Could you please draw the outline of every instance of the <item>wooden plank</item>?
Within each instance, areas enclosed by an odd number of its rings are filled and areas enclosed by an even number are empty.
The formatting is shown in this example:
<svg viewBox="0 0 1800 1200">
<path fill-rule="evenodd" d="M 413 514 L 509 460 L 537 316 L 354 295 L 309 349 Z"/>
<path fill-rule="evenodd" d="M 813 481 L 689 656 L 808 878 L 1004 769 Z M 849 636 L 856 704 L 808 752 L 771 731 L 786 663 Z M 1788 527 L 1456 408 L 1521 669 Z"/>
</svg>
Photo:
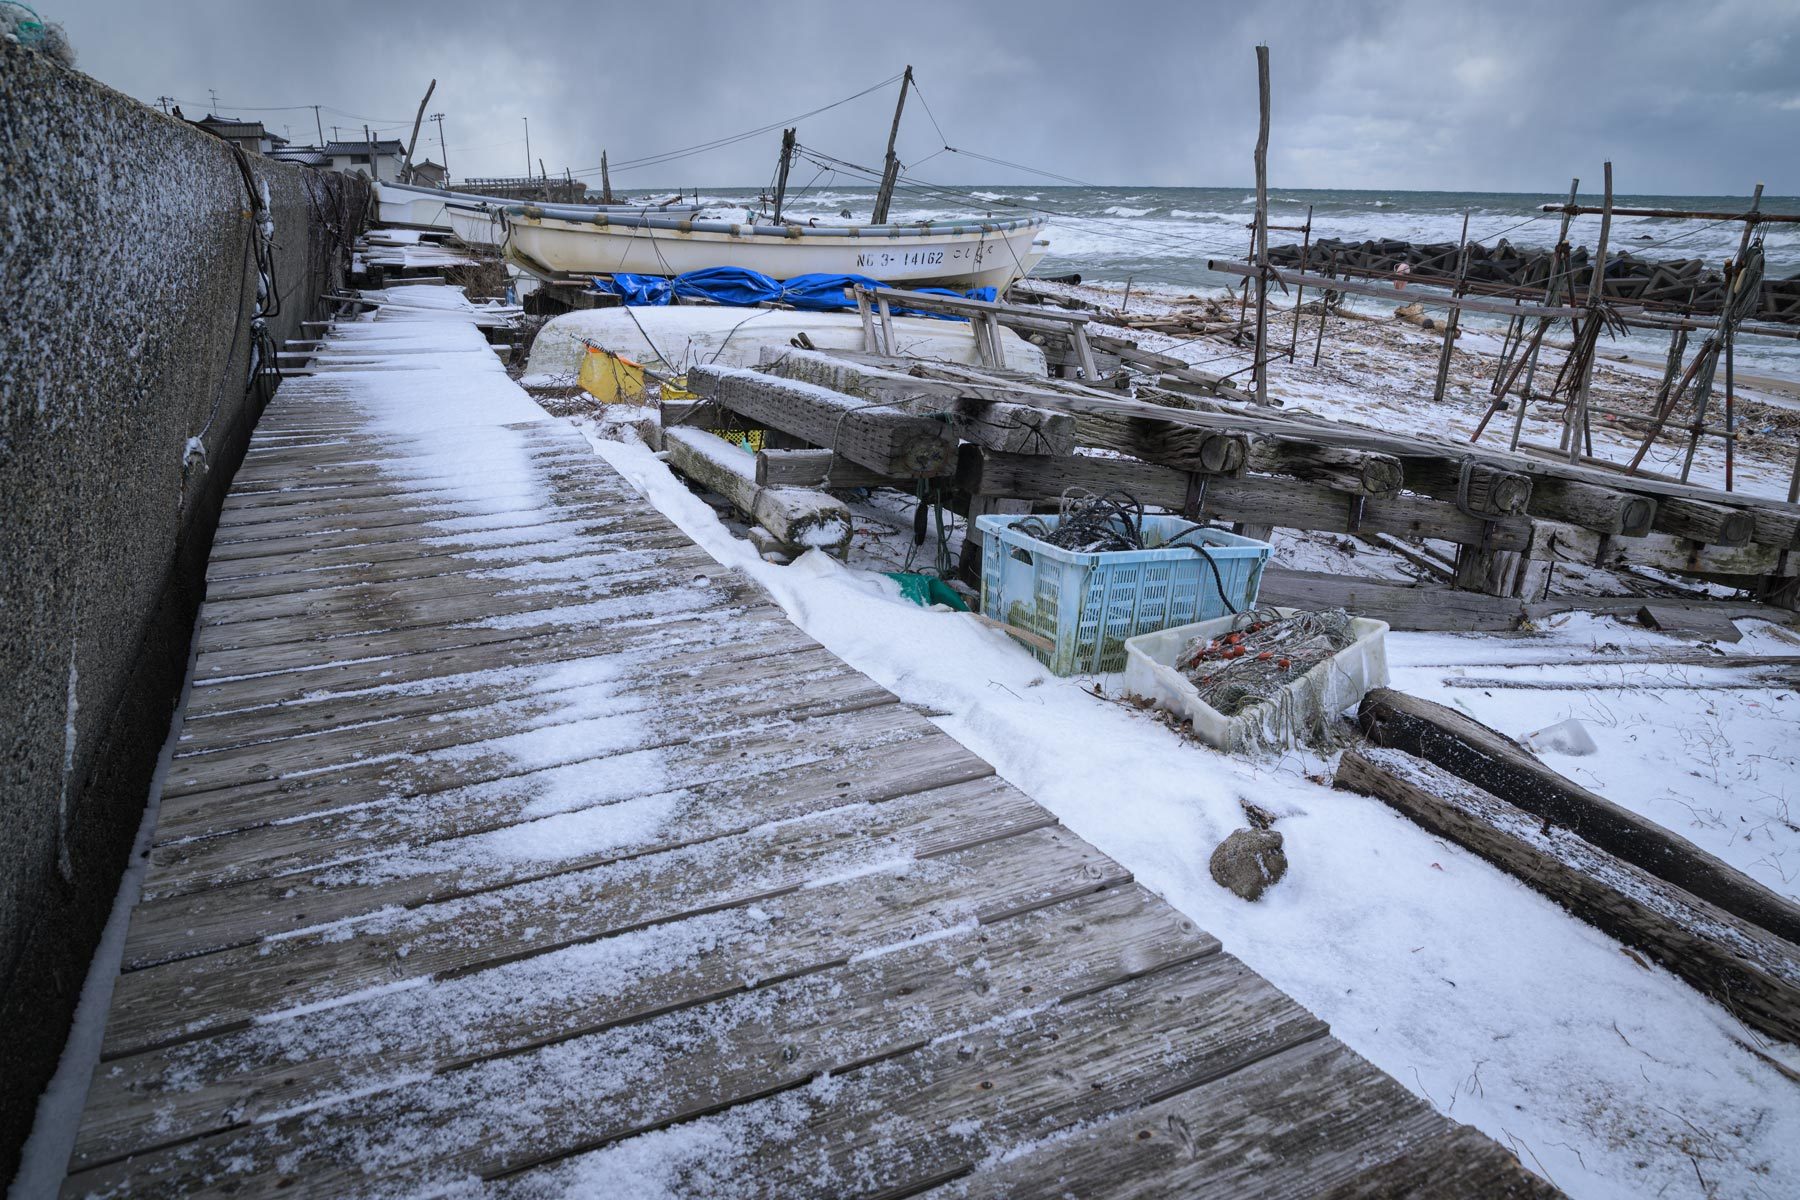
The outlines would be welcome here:
<svg viewBox="0 0 1800 1200">
<path fill-rule="evenodd" d="M 1305 608 L 1343 607 L 1353 614 L 1385 621 L 1395 630 L 1464 632 L 1516 630 L 1525 612 L 1519 601 L 1428 585 L 1417 585 L 1266 566 L 1262 579 L 1259 602 Z"/>
<path fill-rule="evenodd" d="M 607 848 L 623 852 L 679 821 L 694 840 L 739 818 L 734 808 L 706 806 L 743 803 L 742 789 L 760 777 L 756 806 L 812 802 L 814 785 L 828 786 L 843 804 L 983 777 L 992 769 L 942 737 L 923 717 L 898 704 L 884 704 L 680 740 L 618 753 L 601 753 L 552 767 L 473 782 L 450 777 L 421 792 L 347 806 L 279 807 L 256 822 L 220 836 L 164 840 L 153 846 L 143 900 L 400 854 L 412 856 L 406 866 L 451 862 L 461 842 L 515 825 L 585 811 L 622 803 L 667 816 L 646 824 L 652 833 L 627 832 Z M 583 785 L 572 793 L 560 789 L 577 781 Z"/>
<path fill-rule="evenodd" d="M 309 1114 L 285 1116 L 130 1162 L 132 1177 L 156 1188 L 199 1196 L 228 1194 L 245 1175 L 288 1182 L 283 1189 L 301 1195 L 342 1195 L 348 1188 L 407 1193 L 441 1179 L 495 1176 L 827 1074 L 919 1046 L 931 1030 L 977 1027 L 1022 1007 L 1052 1012 L 1060 1000 L 1088 1007 L 1082 996 L 1144 972 L 1198 976 L 1212 986 L 1211 1000 L 1242 976 L 1204 968 L 1218 960 L 1215 942 L 1145 894 L 1132 889 L 1108 892 L 892 950 L 625 1027 L 609 1029 L 506 1058 L 484 1060 L 444 1075 L 331 1105 L 328 1124 Z M 1318 1028 L 1316 1023 L 1278 999 L 1252 1028 L 1270 1041 Z M 1221 1048 L 1191 1034 L 1166 1050 L 1172 1062 L 1202 1058 L 1216 1068 L 1246 1053 L 1240 1042 Z M 703 1044 L 713 1069 L 695 1071 L 684 1048 Z M 391 1149 L 374 1160 L 358 1150 L 372 1140 Z M 72 1183 L 104 1188 L 104 1169 Z"/>
<path fill-rule="evenodd" d="M 599 547 L 587 553 L 552 555 L 512 564 L 485 564 L 458 571 L 442 567 L 428 576 L 434 601 L 473 596 L 545 595 L 563 589 L 596 595 L 650 581 L 677 588 L 718 563 L 690 542 L 658 551 Z M 203 628 L 255 621 L 326 618 L 352 614 L 375 621 L 412 598 L 409 589 L 394 588 L 392 580 L 360 577 L 348 582 L 289 575 L 262 580 L 264 595 L 210 596 L 200 619 Z"/>
<path fill-rule="evenodd" d="M 467 971 L 720 907 L 777 897 L 822 877 L 873 869 L 909 856 L 923 859 L 1055 824 L 1053 817 L 1004 783 L 985 779 L 867 806 L 840 808 L 731 837 L 589 869 L 568 872 L 386 916 L 367 935 L 347 937 L 333 926 L 304 930 L 230 949 L 126 971 L 119 977 L 104 1058 L 233 1029 L 253 1017 L 352 995 L 367 987 Z"/>
<path fill-rule="evenodd" d="M 574 625 L 585 623 L 721 609 L 734 605 L 753 585 L 720 569 L 709 573 L 653 571 L 626 574 L 618 578 L 547 585 L 540 590 L 488 579 L 484 588 L 396 590 L 371 599 L 366 610 L 203 625 L 195 642 L 200 653 L 245 652 L 289 643 L 322 641 L 364 635 L 386 629 L 433 627 L 457 623 L 504 623 L 522 626 Z M 264 662 L 259 655 L 243 654 L 245 661 Z"/>
<path fill-rule="evenodd" d="M 268 745 L 353 728 L 391 727 L 407 718 L 426 718 L 440 726 L 449 713 L 513 704 L 528 697 L 570 696 L 572 704 L 583 691 L 603 687 L 614 695 L 629 690 L 631 703 L 677 694 L 670 687 L 729 689 L 733 675 L 713 673 L 729 664 L 741 664 L 744 671 L 812 671 L 832 662 L 833 657 L 811 642 L 768 645 L 698 624 L 681 628 L 674 637 L 662 630 L 636 631 L 634 637 L 596 640 L 586 655 L 572 649 L 528 667 L 482 668 L 433 680 L 428 689 L 406 684 L 374 685 L 351 695 L 313 692 L 243 711 L 190 714 L 175 747 L 176 760 L 205 756 L 203 763 L 216 762 L 218 753 L 235 747 Z"/>
<path fill-rule="evenodd" d="M 754 482 L 759 487 L 834 488 L 856 488 L 891 486 L 911 489 L 917 481 L 878 474 L 824 449 L 768 449 L 755 453 Z"/>
<path fill-rule="evenodd" d="M 386 906 L 412 906 L 470 895 L 549 874 L 585 869 L 747 831 L 761 822 L 794 819 L 852 803 L 882 803 L 900 796 L 985 778 L 987 765 L 947 739 L 930 739 L 916 729 L 914 738 L 887 742 L 897 761 L 893 773 L 881 769 L 869 746 L 847 746 L 844 752 L 874 774 L 860 789 L 839 764 L 794 765 L 795 780 L 763 790 L 718 753 L 709 764 L 723 777 L 693 784 L 724 807 L 707 812 L 683 789 L 667 786 L 605 803 L 624 771 L 654 763 L 667 742 L 630 757 L 616 755 L 586 760 L 554 775 L 540 773 L 531 781 L 512 776 L 501 794 L 520 795 L 532 787 L 593 780 L 595 799 L 566 816 L 554 810 L 568 803 L 554 789 L 544 803 L 527 808 L 521 819 L 546 818 L 536 829 L 549 838 L 558 828 L 575 831 L 561 848 L 540 845 L 532 855 L 506 854 L 525 833 L 489 830 L 439 842 L 408 844 L 385 856 L 367 853 L 302 867 L 285 875 L 246 879 L 193 891 L 157 894 L 136 907 L 130 929 L 128 963 L 147 966 L 185 953 L 206 953 L 370 913 Z M 582 830 L 611 822 L 634 824 L 613 840 L 598 842 Z M 459 788 L 449 802 L 461 803 L 469 793 Z M 686 828 L 671 824 L 675 816 L 688 819 Z M 701 743 L 716 748 L 723 739 L 713 737 Z"/>
<path fill-rule="evenodd" d="M 1731 616 L 1716 611 L 1684 609 L 1649 601 L 1638 610 L 1638 620 L 1648 628 L 1705 641 L 1722 641 L 1731 643 L 1740 642 L 1742 635 Z"/>
<path fill-rule="evenodd" d="M 1375 744 L 1417 755 L 1541 819 L 1565 828 L 1597 847 L 1726 911 L 1790 941 L 1800 941 L 1800 907 L 1676 834 L 1578 785 L 1543 764 L 1510 739 L 1453 709 L 1385 688 L 1371 690 L 1359 708 L 1359 725 Z"/>
<path fill-rule="evenodd" d="M 1319 1039 L 1250 1065 L 1237 1072 L 1085 1128 L 1072 1137 L 1035 1145 L 927 1193 L 931 1200 L 1078 1195 L 1082 1200 L 1175 1195 L 1188 1200 L 1278 1200 L 1323 1194 L 1447 1138 L 1458 1128 L 1334 1039 Z M 1435 1186 L 1413 1194 L 1462 1197 L 1557 1197 L 1560 1192 L 1526 1173 L 1517 1162 L 1478 1134 L 1467 1155 L 1474 1169 L 1461 1175 L 1455 1188 Z"/>
<path fill-rule="evenodd" d="M 1497 797 L 1424 760 L 1396 750 L 1352 749 L 1341 758 L 1336 785 L 1377 796 L 1434 834 L 1453 841 L 1527 883 L 1585 921 L 1645 953 L 1759 1031 L 1800 1044 L 1800 947 L 1742 919 Z"/>
<path fill-rule="evenodd" d="M 472 672 L 551 663 L 599 648 L 625 649 L 659 644 L 680 645 L 708 638 L 717 641 L 740 639 L 758 641 L 772 654 L 812 644 L 775 606 L 767 604 L 719 618 L 707 614 L 656 621 L 536 633 L 494 629 L 452 630 L 425 643 L 411 631 L 400 631 L 361 641 L 351 654 L 315 665 L 232 677 L 210 676 L 196 680 L 189 696 L 188 717 L 198 719 L 253 708 L 293 704 L 316 698 L 320 702 Z"/>
<path fill-rule="evenodd" d="M 867 903 L 868 876 L 793 892 L 774 905 L 740 905 L 410 989 L 116 1060 L 95 1075 L 72 1166 L 77 1171 L 360 1090 L 562 1039 L 588 1034 L 844 964 L 860 953 L 942 934 L 966 923 L 989 925 L 1094 892 L 1129 887 L 1130 875 L 1064 830 L 1049 828 L 947 854 L 930 865 L 881 874 L 882 904 Z M 162 1086 L 171 1077 L 189 1082 L 179 1091 Z M 345 1044 L 365 1048 L 356 1056 L 340 1053 Z"/>
<path fill-rule="evenodd" d="M 677 530 L 651 530 L 597 544 L 581 539 L 564 539 L 546 543 L 527 543 L 520 548 L 491 547 L 484 550 L 415 555 L 408 559 L 342 564 L 299 571 L 273 572 L 224 577 L 208 582 L 208 601 L 224 601 L 357 586 L 366 588 L 437 577 L 482 573 L 505 575 L 508 571 L 518 573 L 542 564 L 620 557 L 653 564 L 660 557 L 673 558 L 694 544 Z"/>
<path fill-rule="evenodd" d="M 821 387 L 742 369 L 710 366 L 689 370 L 688 388 L 748 418 L 795 435 L 811 445 L 831 449 L 869 469 L 885 475 L 914 478 L 948 474 L 954 463 L 956 436 L 948 422 L 871 404 Z"/>
<path fill-rule="evenodd" d="M 710 1145 L 705 1155 L 677 1154 L 657 1164 L 657 1174 L 672 1194 L 709 1195 L 727 1183 L 736 1196 L 836 1199 L 852 1180 L 854 1190 L 907 1196 L 989 1161 L 1210 1079 L 1220 1078 L 1324 1036 L 1324 1027 L 1227 955 L 1217 954 L 1147 975 L 1018 1020 L 967 1028 L 902 1057 L 831 1077 L 833 1087 L 798 1089 L 691 1125 Z M 635 1146 L 524 1173 L 497 1194 L 507 1198 L 581 1191 L 580 1180 L 629 1179 Z M 736 1138 L 765 1121 L 773 1136 Z"/>
<path fill-rule="evenodd" d="M 575 687 L 432 716 L 408 716 L 180 757 L 170 765 L 166 796 L 171 829 L 197 809 L 205 811 L 206 828 L 219 832 L 222 822 L 237 818 L 251 794 L 267 789 L 287 794 L 332 792 L 336 804 L 378 780 L 386 787 L 426 791 L 432 776 L 465 777 L 455 766 L 464 761 L 472 772 L 492 758 L 496 768 L 544 743 L 543 754 L 560 753 L 563 741 L 580 742 L 566 753 L 589 758 L 600 752 L 695 736 L 719 728 L 825 710 L 837 711 L 887 702 L 891 694 L 827 654 L 800 651 L 779 655 L 772 663 L 726 662 L 711 669 L 706 680 L 667 680 L 659 690 L 623 696 L 604 686 Z M 511 773 L 541 764 L 529 758 Z M 802 690 L 780 694 L 769 689 L 803 686 Z M 668 728 L 644 729 L 652 721 Z"/>
</svg>

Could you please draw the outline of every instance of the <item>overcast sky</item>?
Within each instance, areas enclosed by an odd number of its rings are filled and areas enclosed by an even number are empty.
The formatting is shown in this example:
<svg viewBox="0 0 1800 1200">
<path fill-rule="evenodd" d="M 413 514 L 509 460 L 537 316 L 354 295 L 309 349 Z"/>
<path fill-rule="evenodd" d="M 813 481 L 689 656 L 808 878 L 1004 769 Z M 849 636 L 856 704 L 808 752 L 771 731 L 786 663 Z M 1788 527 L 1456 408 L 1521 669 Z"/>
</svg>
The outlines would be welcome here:
<svg viewBox="0 0 1800 1200">
<path fill-rule="evenodd" d="M 1239 187 L 1251 181 L 1256 120 L 1254 44 L 1271 45 L 1274 117 L 1269 167 L 1273 186 L 1555 192 L 1574 174 L 1593 182 L 1610 156 L 1621 193 L 1745 194 L 1758 179 L 1774 194 L 1800 194 L 1800 4 L 1790 0 L 1463 3 L 1447 0 L 1320 3 L 1094 0 L 891 0 L 887 3 L 607 3 L 321 0 L 276 5 L 253 1 L 40 0 L 44 18 L 63 22 L 84 71 L 145 101 L 172 95 L 190 118 L 204 115 L 213 88 L 225 114 L 262 119 L 297 142 L 315 140 L 313 103 L 327 135 L 359 136 L 363 120 L 403 139 L 427 81 L 434 77 L 453 175 L 518 174 L 526 169 L 525 116 L 533 153 L 553 173 L 596 166 L 603 146 L 618 163 L 721 138 L 831 104 L 913 65 L 924 103 L 908 102 L 900 156 L 920 179 L 963 184 L 1044 182 L 1041 178 L 949 153 L 921 161 L 945 144 L 1094 183 Z M 760 185 L 769 178 L 780 138 L 773 131 L 713 152 L 617 173 L 614 182 L 630 187 Z M 896 89 L 891 86 L 799 122 L 799 141 L 843 159 L 879 163 Z M 445 157 L 429 124 L 419 156 Z"/>
</svg>

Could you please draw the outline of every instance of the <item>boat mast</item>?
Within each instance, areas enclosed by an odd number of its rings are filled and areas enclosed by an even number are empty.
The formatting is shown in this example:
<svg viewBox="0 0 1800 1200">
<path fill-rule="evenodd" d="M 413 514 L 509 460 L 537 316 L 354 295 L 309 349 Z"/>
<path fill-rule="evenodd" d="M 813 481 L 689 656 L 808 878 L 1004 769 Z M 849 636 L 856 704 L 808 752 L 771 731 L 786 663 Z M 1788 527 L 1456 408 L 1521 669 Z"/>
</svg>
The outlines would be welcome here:
<svg viewBox="0 0 1800 1200">
<path fill-rule="evenodd" d="M 774 200 L 773 224 L 781 224 L 782 214 L 792 155 L 795 145 L 797 128 L 784 129 L 778 177 Z"/>
<path fill-rule="evenodd" d="M 609 205 L 615 202 L 610 182 L 607 154 L 603 149 L 601 167 L 602 195 L 602 203 Z"/>
<path fill-rule="evenodd" d="M 899 168 L 895 147 L 907 92 L 912 80 L 912 67 L 908 65 L 904 72 L 887 148 L 883 175 L 871 221 L 872 225 L 886 223 Z"/>
</svg>

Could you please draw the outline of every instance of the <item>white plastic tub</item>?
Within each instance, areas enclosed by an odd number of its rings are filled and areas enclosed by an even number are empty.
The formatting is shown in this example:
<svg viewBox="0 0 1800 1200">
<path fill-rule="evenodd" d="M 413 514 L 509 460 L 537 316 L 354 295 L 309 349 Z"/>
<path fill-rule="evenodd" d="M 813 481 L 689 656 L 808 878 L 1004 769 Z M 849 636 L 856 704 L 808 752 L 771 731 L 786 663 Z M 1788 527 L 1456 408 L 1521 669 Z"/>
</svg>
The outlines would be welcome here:
<svg viewBox="0 0 1800 1200">
<path fill-rule="evenodd" d="M 1126 639 L 1125 689 L 1191 722 L 1195 733 L 1210 745 L 1232 753 L 1290 746 L 1326 720 L 1358 702 L 1371 688 L 1388 685 L 1385 642 L 1388 623 L 1366 618 L 1352 618 L 1355 642 L 1284 686 L 1274 702 L 1256 705 L 1249 712 L 1229 717 L 1202 701 L 1194 685 L 1173 666 L 1178 656 L 1196 637 L 1215 638 L 1248 624 L 1257 614 L 1248 613 L 1206 620 Z M 1271 611 L 1287 617 L 1299 610 L 1279 607 Z"/>
</svg>

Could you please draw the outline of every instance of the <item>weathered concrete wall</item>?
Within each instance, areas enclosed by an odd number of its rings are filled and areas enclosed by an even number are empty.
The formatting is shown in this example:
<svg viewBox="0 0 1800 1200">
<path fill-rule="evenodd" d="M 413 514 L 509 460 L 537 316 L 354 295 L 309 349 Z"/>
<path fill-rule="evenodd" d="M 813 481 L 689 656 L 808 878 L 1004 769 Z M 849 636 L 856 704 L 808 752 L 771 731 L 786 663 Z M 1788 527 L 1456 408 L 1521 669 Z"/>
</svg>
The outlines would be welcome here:
<svg viewBox="0 0 1800 1200">
<path fill-rule="evenodd" d="M 41 1089 L 52 1073 L 91 954 L 114 895 L 180 685 L 220 503 L 266 396 L 248 390 L 258 286 L 248 188 L 226 144 L 15 45 L 0 43 L 0 846 L 0 1180 L 11 1177 Z M 299 336 L 322 290 L 340 280 L 370 197 L 363 181 L 256 159 L 253 173 L 268 190 L 280 311 L 266 323 L 275 340 Z M 185 451 L 196 436 L 205 444 L 204 460 Z"/>
</svg>

